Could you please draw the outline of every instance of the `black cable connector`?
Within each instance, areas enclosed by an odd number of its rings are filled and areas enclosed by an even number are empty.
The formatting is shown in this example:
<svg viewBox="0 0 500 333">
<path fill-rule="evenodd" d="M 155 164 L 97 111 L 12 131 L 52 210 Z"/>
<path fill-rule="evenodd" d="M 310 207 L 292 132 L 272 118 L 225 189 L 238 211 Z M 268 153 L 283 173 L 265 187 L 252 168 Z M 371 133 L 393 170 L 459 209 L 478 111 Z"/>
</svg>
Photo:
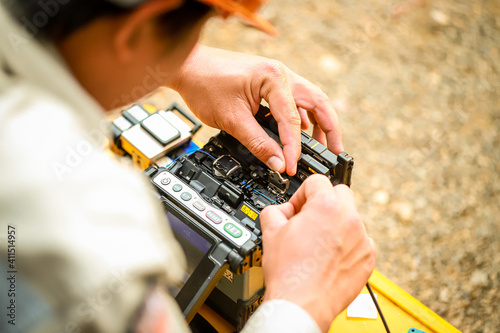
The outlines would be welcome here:
<svg viewBox="0 0 500 333">
<path fill-rule="evenodd" d="M 390 331 L 384 316 L 383 315 L 383 314 L 380 307 L 374 294 L 369 283 L 367 283 L 366 286 L 375 305 L 378 313 L 380 316 L 384 326 L 387 333 L 390 333 Z"/>
</svg>

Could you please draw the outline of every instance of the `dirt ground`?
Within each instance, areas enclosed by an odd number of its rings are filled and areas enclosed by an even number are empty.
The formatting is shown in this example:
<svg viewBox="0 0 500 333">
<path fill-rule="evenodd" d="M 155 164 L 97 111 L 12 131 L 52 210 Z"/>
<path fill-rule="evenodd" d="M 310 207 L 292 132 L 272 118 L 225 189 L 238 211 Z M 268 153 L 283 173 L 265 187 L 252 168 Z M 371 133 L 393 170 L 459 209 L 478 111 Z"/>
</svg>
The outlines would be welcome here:
<svg viewBox="0 0 500 333">
<path fill-rule="evenodd" d="M 266 56 L 280 60 L 296 72 L 316 83 L 330 96 L 336 107 L 343 127 L 345 150 L 356 158 L 353 187 L 368 230 L 378 244 L 379 254 L 377 267 L 380 271 L 458 328 L 464 332 L 500 332 L 500 223 L 499 219 L 500 181 L 500 94 L 500 1 L 432 0 L 382 1 L 273 0 L 263 12 L 281 33 L 280 38 L 273 38 L 251 29 L 234 20 L 224 23 L 217 20 L 209 24 L 202 41 L 208 45 Z"/>
</svg>

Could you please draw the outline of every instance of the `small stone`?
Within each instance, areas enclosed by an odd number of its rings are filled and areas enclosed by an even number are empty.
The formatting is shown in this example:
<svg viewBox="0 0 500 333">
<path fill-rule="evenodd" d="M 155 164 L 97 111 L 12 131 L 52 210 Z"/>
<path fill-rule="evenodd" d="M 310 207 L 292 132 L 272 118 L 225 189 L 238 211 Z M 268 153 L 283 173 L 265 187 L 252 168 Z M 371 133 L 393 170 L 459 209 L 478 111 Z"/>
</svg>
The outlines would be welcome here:
<svg viewBox="0 0 500 333">
<path fill-rule="evenodd" d="M 393 228 L 388 231 L 389 238 L 394 240 L 396 239 L 400 239 L 401 237 L 401 233 L 399 229 L 400 228 Z"/>
<path fill-rule="evenodd" d="M 328 54 L 326 55 L 321 56 L 319 63 L 322 69 L 331 72 L 338 72 L 342 69 L 343 65 L 335 56 Z"/>
<path fill-rule="evenodd" d="M 402 120 L 395 118 L 397 119 L 389 119 L 387 122 L 387 134 L 389 138 L 395 140 L 399 138 L 400 134 L 401 131 L 404 126 L 404 124 Z"/>
<path fill-rule="evenodd" d="M 414 213 L 412 205 L 406 202 L 397 202 L 392 205 L 392 209 L 396 215 L 398 219 L 402 221 L 403 222 L 409 222 L 413 219 L 414 215 Z"/>
<path fill-rule="evenodd" d="M 439 294 L 439 300 L 444 302 L 448 302 L 450 298 L 450 293 L 448 288 L 442 288 Z"/>
<path fill-rule="evenodd" d="M 448 25 L 450 18 L 449 20 L 449 16 L 441 11 L 434 9 L 435 10 L 431 10 L 430 15 L 433 20 L 437 23 L 441 25 Z"/>
<path fill-rule="evenodd" d="M 374 195 L 374 202 L 380 205 L 386 205 L 389 201 L 389 194 L 387 191 L 383 190 L 378 190 Z"/>
<path fill-rule="evenodd" d="M 442 79 L 440 74 L 436 72 L 431 72 L 429 75 L 429 82 L 431 86 L 437 86 L 441 82 L 441 78 Z"/>
<path fill-rule="evenodd" d="M 487 286 L 488 284 L 488 277 L 487 273 L 484 272 L 479 270 L 477 270 L 473 272 L 471 277 L 470 280 L 470 284 L 474 286 Z"/>
</svg>

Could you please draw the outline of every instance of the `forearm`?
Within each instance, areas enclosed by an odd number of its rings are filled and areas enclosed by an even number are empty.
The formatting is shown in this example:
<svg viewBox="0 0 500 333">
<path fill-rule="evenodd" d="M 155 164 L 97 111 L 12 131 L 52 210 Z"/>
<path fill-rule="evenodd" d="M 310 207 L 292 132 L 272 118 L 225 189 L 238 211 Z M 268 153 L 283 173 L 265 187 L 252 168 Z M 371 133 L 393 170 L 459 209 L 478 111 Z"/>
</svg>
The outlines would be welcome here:
<svg viewBox="0 0 500 333">
<path fill-rule="evenodd" d="M 186 77 L 191 77 L 191 78 L 195 75 L 199 74 L 200 69 L 203 68 L 203 64 L 206 64 L 209 57 L 210 51 L 214 49 L 198 43 L 193 49 L 190 55 L 178 70 L 169 80 L 166 84 L 167 87 L 172 89 L 182 94 L 181 90 L 185 89 L 187 85 L 184 82 Z"/>
</svg>

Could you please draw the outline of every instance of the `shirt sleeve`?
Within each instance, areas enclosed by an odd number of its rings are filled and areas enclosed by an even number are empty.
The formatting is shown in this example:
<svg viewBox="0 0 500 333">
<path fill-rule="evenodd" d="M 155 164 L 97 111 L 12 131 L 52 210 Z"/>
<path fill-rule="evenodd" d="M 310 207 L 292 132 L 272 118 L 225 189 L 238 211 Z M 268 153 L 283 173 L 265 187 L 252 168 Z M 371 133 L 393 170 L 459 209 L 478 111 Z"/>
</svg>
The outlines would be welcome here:
<svg viewBox="0 0 500 333">
<path fill-rule="evenodd" d="M 87 132 L 67 106 L 33 89 L 28 90 L 22 87 L 0 94 L 0 185 L 0 231 L 7 230 L 7 224 L 16 228 L 16 268 L 19 276 L 53 315 L 39 315 L 33 322 L 33 329 L 19 329 L 23 332 L 55 332 L 72 331 L 118 333 L 126 331 L 150 288 L 157 283 L 165 286 L 183 277 L 184 256 L 169 227 L 159 200 L 155 200 L 147 182 L 135 171 L 116 162 L 94 142 L 97 132 Z M 174 301 L 170 298 L 168 320 L 180 328 L 172 328 L 170 332 L 187 332 L 187 327 Z M 34 310 L 23 316 L 19 313 L 20 323 L 36 316 Z M 0 258 L 6 262 L 6 251 L 0 251 Z"/>
<path fill-rule="evenodd" d="M 299 333 L 320 333 L 321 330 L 311 316 L 303 309 L 299 306 L 291 302 L 283 300 L 271 300 L 273 301 L 264 302 L 251 317 L 242 331 L 242 333 L 272 333 L 276 332 Z"/>
</svg>

